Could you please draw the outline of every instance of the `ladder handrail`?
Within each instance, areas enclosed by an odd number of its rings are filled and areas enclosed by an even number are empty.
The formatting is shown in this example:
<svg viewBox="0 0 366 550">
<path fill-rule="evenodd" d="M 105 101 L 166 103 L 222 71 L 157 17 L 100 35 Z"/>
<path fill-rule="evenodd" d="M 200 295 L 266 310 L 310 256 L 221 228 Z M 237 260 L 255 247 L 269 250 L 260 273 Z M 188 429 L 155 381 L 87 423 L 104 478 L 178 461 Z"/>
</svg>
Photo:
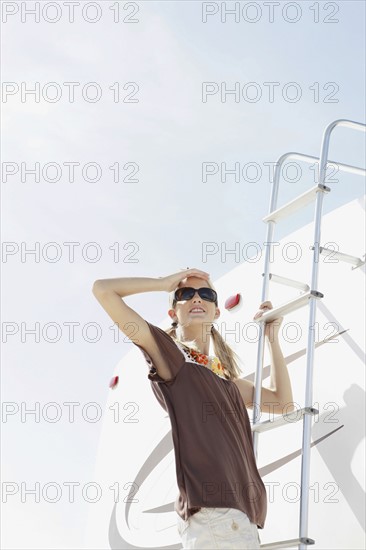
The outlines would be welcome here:
<svg viewBox="0 0 366 550">
<path fill-rule="evenodd" d="M 320 158 L 320 164 L 319 183 L 321 184 L 324 182 L 327 165 L 327 161 L 329 150 L 330 138 L 333 130 L 338 126 L 343 126 L 353 130 L 362 131 L 366 132 L 366 124 L 361 123 L 353 121 L 346 119 L 338 119 L 329 124 L 326 128 L 323 134 Z"/>
<path fill-rule="evenodd" d="M 333 129 L 338 126 L 342 126 L 366 132 L 366 124 L 360 123 L 346 119 L 339 119 L 329 124 L 324 131 L 322 139 L 321 153 L 320 158 L 294 152 L 289 152 L 281 155 L 276 163 L 274 175 L 274 179 L 271 194 L 272 200 L 270 204 L 269 213 L 273 212 L 277 207 L 279 181 L 282 165 L 287 158 L 293 157 L 308 162 L 315 160 L 320 161 L 321 168 L 318 172 L 319 180 L 319 184 L 324 184 L 326 167 L 328 163 L 331 164 L 336 164 L 340 169 L 361 175 L 365 174 L 366 170 L 352 165 L 347 165 L 326 160 L 328 156 L 330 139 Z M 346 167 L 351 169 L 346 169 Z"/>
<path fill-rule="evenodd" d="M 315 156 L 309 155 L 302 153 L 293 151 L 282 154 L 275 163 L 280 169 L 283 164 L 287 158 L 292 158 L 300 160 L 309 163 L 314 162 L 319 162 L 320 158 Z M 332 164 L 337 166 L 341 170 L 347 172 L 354 173 L 360 175 L 366 175 L 366 168 L 362 168 L 354 165 L 351 165 L 330 160 L 326 163 L 330 165 Z M 278 174 L 277 179 L 280 175 L 280 170 L 278 170 Z M 275 177 L 276 179 L 276 172 Z"/>
<path fill-rule="evenodd" d="M 346 119 L 338 119 L 327 125 L 322 137 L 320 158 L 298 153 L 290 152 L 283 155 L 279 158 L 275 166 L 274 179 L 272 184 L 269 215 L 276 210 L 281 169 L 282 165 L 286 159 L 291 157 L 300 159 L 306 162 L 318 161 L 318 176 L 319 186 L 325 187 L 326 170 L 329 164 L 328 158 L 330 139 L 333 130 L 338 126 L 342 126 L 359 131 L 366 131 L 366 124 L 360 123 Z M 303 428 L 301 474 L 300 522 L 299 529 L 299 550 L 305 550 L 311 539 L 307 539 L 308 523 L 310 463 L 312 415 L 305 415 L 303 419 Z M 315 345 L 314 330 L 317 306 L 315 299 L 311 299 L 309 307 L 308 343 L 306 351 L 306 373 L 305 408 L 312 407 L 314 351 Z M 311 280 L 311 291 L 317 294 L 322 212 L 322 207 L 325 191 L 321 189 L 316 194 L 313 257 Z M 253 425 L 257 423 L 260 412 L 265 334 L 265 324 L 262 322 L 258 344 L 257 362 L 254 383 L 255 391 L 253 411 Z M 262 292 L 262 302 L 267 301 L 269 282 L 269 262 L 271 255 L 275 220 L 267 220 L 267 229 L 266 245 Z M 366 174 L 366 170 L 355 166 L 331 162 L 337 165 L 339 169 L 360 175 Z M 255 458 L 257 461 L 257 451 L 259 432 L 255 429 L 252 433 Z"/>
</svg>

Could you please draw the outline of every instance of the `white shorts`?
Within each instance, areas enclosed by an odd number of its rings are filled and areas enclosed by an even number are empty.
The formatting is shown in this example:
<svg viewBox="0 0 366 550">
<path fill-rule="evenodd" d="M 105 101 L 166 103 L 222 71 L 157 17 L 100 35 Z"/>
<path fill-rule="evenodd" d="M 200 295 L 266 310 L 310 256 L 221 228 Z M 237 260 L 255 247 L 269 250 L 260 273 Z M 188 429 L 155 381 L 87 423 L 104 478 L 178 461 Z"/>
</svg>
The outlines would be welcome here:
<svg viewBox="0 0 366 550">
<path fill-rule="evenodd" d="M 183 549 L 215 550 L 219 549 L 228 550 L 260 550 L 260 539 L 257 525 L 251 522 L 246 514 L 240 510 L 232 508 L 209 508 L 203 507 L 200 511 L 190 516 L 186 522 L 177 514 L 177 528 L 183 544 Z"/>
</svg>

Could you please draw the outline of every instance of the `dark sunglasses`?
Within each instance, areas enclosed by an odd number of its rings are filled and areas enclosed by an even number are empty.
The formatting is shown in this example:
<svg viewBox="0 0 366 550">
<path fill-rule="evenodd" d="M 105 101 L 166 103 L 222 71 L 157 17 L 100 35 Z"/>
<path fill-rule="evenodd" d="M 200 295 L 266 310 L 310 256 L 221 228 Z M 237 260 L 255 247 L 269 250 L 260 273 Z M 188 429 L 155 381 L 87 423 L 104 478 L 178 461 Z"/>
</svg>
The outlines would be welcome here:
<svg viewBox="0 0 366 550">
<path fill-rule="evenodd" d="M 214 302 L 216 306 L 218 305 L 217 300 L 217 295 L 216 291 L 208 287 L 204 287 L 197 289 L 190 287 L 181 287 L 176 290 L 174 296 L 174 303 L 181 301 L 191 300 L 197 291 L 199 295 L 204 301 Z"/>
</svg>

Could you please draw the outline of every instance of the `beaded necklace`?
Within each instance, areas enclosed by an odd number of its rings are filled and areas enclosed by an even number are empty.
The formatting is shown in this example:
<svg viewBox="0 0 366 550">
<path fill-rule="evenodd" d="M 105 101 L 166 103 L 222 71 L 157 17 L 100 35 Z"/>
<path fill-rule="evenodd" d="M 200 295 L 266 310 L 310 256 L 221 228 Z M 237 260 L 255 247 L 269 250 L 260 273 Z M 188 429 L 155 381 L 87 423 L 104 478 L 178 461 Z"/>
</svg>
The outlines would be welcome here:
<svg viewBox="0 0 366 550">
<path fill-rule="evenodd" d="M 208 356 L 202 353 L 197 352 L 195 349 L 185 346 L 188 350 L 188 354 L 193 358 L 194 362 L 201 364 L 208 368 L 217 375 L 223 378 L 227 379 L 224 373 L 224 370 L 217 356 Z"/>
</svg>

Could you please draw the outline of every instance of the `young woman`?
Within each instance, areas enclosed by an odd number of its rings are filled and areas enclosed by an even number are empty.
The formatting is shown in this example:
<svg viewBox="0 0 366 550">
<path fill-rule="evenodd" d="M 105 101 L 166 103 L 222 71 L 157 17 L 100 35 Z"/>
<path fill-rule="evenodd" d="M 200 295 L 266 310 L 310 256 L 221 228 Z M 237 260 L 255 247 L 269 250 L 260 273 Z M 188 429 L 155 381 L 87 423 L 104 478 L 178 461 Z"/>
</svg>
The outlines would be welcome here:
<svg viewBox="0 0 366 550">
<path fill-rule="evenodd" d="M 212 324 L 220 317 L 217 294 L 206 271 L 187 269 L 165 277 L 152 278 L 140 277 L 97 280 L 93 287 L 94 295 L 111 318 L 142 352 L 150 369 L 148 376 L 154 393 L 160 404 L 169 413 L 174 446 L 177 482 L 179 489 L 174 508 L 177 513 L 177 528 L 185 549 L 260 549 L 258 530 L 264 527 L 267 510 L 266 490 L 257 468 L 253 449 L 251 428 L 247 408 L 253 408 L 254 384 L 240 377 L 241 372 L 235 360 L 236 355 Z M 278 343 L 278 329 L 283 317 L 266 324 L 265 332 L 271 347 L 271 389 L 261 387 L 261 411 L 281 414 L 285 405 L 287 413 L 293 409 L 292 391 L 286 365 Z M 125 303 L 123 297 L 152 290 L 170 292 L 170 308 L 168 312 L 173 325 L 165 331 L 147 321 Z M 273 308 L 270 302 L 264 302 L 259 309 Z M 213 344 L 214 355 L 210 355 L 211 340 Z M 258 311 L 254 319 L 264 312 Z"/>
</svg>

